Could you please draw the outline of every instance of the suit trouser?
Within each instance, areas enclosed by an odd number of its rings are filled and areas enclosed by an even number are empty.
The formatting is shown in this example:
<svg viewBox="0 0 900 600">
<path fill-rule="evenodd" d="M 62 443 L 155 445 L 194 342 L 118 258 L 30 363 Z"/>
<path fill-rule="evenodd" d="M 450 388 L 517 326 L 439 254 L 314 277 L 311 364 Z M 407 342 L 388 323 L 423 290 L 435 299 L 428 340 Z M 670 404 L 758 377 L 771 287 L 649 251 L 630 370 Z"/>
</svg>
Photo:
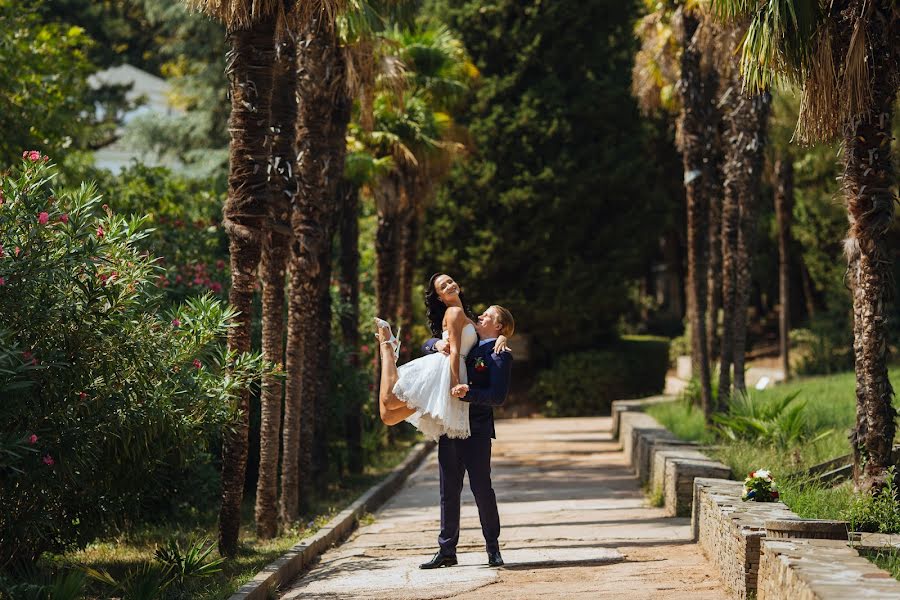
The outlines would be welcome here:
<svg viewBox="0 0 900 600">
<path fill-rule="evenodd" d="M 490 476 L 491 437 L 471 437 L 464 439 L 450 439 L 445 436 L 440 436 L 438 444 L 438 457 L 440 477 L 441 517 L 441 530 L 438 540 L 442 555 L 455 556 L 459 538 L 461 493 L 464 475 L 468 471 L 470 487 L 475 497 L 487 552 L 499 551 L 500 524 L 495 493 L 492 488 Z"/>
</svg>

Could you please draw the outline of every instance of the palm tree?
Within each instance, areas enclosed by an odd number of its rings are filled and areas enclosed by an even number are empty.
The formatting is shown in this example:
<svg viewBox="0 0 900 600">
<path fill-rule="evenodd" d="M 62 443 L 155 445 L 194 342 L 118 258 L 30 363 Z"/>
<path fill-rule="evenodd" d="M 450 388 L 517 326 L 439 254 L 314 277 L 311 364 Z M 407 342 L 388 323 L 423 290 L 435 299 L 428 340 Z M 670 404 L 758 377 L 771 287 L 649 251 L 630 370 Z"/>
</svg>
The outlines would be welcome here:
<svg viewBox="0 0 900 600">
<path fill-rule="evenodd" d="M 677 115 L 678 127 L 677 139 L 685 170 L 684 178 L 687 208 L 688 268 L 687 304 L 693 373 L 701 382 L 701 403 L 708 420 L 713 410 L 709 359 L 715 348 L 716 313 L 721 285 L 717 268 L 717 227 L 710 222 L 710 215 L 716 216 L 721 188 L 720 116 L 715 104 L 718 77 L 713 62 L 703 55 L 708 52 L 699 33 L 702 15 L 695 4 L 677 1 L 645 3 L 649 12 L 638 24 L 636 31 L 642 46 L 636 55 L 632 91 L 645 114 L 662 111 Z"/>
<path fill-rule="evenodd" d="M 693 10 L 681 10 L 681 51 L 679 89 L 681 104 L 679 119 L 679 144 L 682 152 L 685 174 L 684 178 L 687 201 L 687 222 L 689 319 L 691 331 L 693 373 L 701 383 L 701 405 L 707 421 L 713 412 L 706 324 L 707 286 L 707 248 L 706 243 L 709 218 L 709 198 L 706 193 L 710 186 L 707 179 L 718 176 L 710 163 L 705 160 L 707 127 L 714 104 L 711 100 L 714 92 L 704 88 L 701 49 L 695 38 L 700 22 L 699 15 Z"/>
<path fill-rule="evenodd" d="M 286 268 L 292 235 L 290 225 L 291 206 L 296 187 L 293 174 L 294 134 L 297 110 L 295 76 L 296 55 L 293 25 L 285 19 L 283 14 L 279 23 L 274 70 L 274 88 L 271 105 L 271 163 L 269 176 L 270 196 L 268 211 L 269 223 L 261 260 L 262 298 L 262 347 L 264 358 L 273 364 L 284 365 L 284 324 Z M 270 539 L 278 533 L 277 492 L 279 448 L 281 436 L 283 390 L 282 379 L 275 375 L 269 375 L 262 381 L 261 400 L 260 457 L 255 510 L 257 534 L 260 539 Z M 288 462 L 296 460 L 296 455 L 288 452 L 283 459 Z"/>
<path fill-rule="evenodd" d="M 790 305 L 791 290 L 790 285 L 790 254 L 791 226 L 793 207 L 793 161 L 790 154 L 778 159 L 774 167 L 775 183 L 774 202 L 778 233 L 779 257 L 779 296 L 780 300 L 779 329 L 779 335 L 780 357 L 785 380 L 790 379 L 789 354 Z"/>
<path fill-rule="evenodd" d="M 842 137 L 844 169 L 843 185 L 850 226 L 845 244 L 853 300 L 857 417 L 851 440 L 854 456 L 854 478 L 858 488 L 877 490 L 884 485 L 891 462 L 891 450 L 895 432 L 893 394 L 887 371 L 888 353 L 886 307 L 891 291 L 891 255 L 885 240 L 894 215 L 895 183 L 891 153 L 891 117 L 900 79 L 900 62 L 897 51 L 900 34 L 900 6 L 890 0 L 837 0 L 825 4 L 815 0 L 800 0 L 787 4 L 778 1 L 713 0 L 716 8 L 722 18 L 749 17 L 751 22 L 741 46 L 741 68 L 749 89 L 763 91 L 770 82 L 780 77 L 796 82 L 803 90 L 797 134 L 801 141 Z"/>
<path fill-rule="evenodd" d="M 290 284 L 284 441 L 284 453 L 296 453 L 297 461 L 283 462 L 282 479 L 281 518 L 288 523 L 297 519 L 301 500 L 306 501 L 310 494 L 316 424 L 321 425 L 321 416 L 317 419 L 317 404 L 320 415 L 326 406 L 330 353 L 330 299 L 331 249 L 336 210 L 336 185 L 343 169 L 344 133 L 340 133 L 340 144 L 334 144 L 335 130 L 349 120 L 350 108 L 339 103 L 346 80 L 346 62 L 336 34 L 334 14 L 322 10 L 303 28 L 297 44 L 297 84 L 299 104 L 296 134 L 297 150 L 295 168 L 298 184 L 291 219 L 293 235 L 289 270 Z"/>
<path fill-rule="evenodd" d="M 240 313 L 228 336 L 228 348 L 240 353 L 250 350 L 250 331 L 256 272 L 260 259 L 269 197 L 267 179 L 268 150 L 266 143 L 274 57 L 274 37 L 276 17 L 282 5 L 280 0 L 228 3 L 211 0 L 188 0 L 188 4 L 222 22 L 226 28 L 229 47 L 226 69 L 232 106 L 229 125 L 231 135 L 230 154 L 229 192 L 224 211 L 224 225 L 228 233 L 232 278 L 229 302 Z M 236 555 L 248 448 L 249 410 L 249 391 L 244 391 L 240 397 L 237 423 L 225 432 L 222 453 L 222 503 L 219 518 L 219 552 L 225 556 Z"/>
</svg>

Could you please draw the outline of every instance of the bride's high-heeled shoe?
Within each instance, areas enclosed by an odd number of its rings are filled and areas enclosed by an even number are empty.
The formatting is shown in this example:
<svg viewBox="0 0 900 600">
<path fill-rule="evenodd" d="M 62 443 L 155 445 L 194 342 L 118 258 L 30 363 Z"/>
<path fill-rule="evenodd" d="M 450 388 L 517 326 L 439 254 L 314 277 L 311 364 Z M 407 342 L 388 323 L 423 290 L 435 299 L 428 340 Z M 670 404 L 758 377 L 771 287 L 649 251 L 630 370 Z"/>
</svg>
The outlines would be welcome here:
<svg viewBox="0 0 900 600">
<path fill-rule="evenodd" d="M 391 339 L 379 342 L 382 344 L 391 344 L 395 357 L 395 361 L 399 359 L 399 353 L 401 342 L 399 338 L 395 335 L 394 335 L 388 322 L 382 319 L 375 317 L 374 320 L 378 328 L 387 328 L 390 333 L 391 331 Z M 380 341 L 380 336 L 376 332 L 376 336 Z M 402 328 L 398 328 L 398 335 Z"/>
</svg>

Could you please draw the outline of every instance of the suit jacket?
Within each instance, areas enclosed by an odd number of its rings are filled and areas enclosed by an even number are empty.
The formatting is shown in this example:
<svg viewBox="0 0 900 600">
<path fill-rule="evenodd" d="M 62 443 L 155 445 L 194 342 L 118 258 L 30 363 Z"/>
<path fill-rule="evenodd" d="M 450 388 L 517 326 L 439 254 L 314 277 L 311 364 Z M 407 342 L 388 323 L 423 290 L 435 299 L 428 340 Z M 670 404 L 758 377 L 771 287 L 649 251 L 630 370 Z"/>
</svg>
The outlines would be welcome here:
<svg viewBox="0 0 900 600">
<path fill-rule="evenodd" d="M 478 343 L 471 349 L 466 359 L 466 366 L 468 381 L 470 388 L 468 393 L 462 400 L 470 403 L 470 427 L 472 437 L 487 437 L 496 438 L 494 424 L 493 407 L 502 405 L 506 400 L 509 390 L 511 369 L 513 358 L 511 352 L 494 353 L 494 342 L 483 344 Z M 434 346 L 439 338 L 432 338 L 425 343 L 422 349 L 425 354 L 435 352 Z M 483 366 L 476 367 L 476 363 Z"/>
</svg>

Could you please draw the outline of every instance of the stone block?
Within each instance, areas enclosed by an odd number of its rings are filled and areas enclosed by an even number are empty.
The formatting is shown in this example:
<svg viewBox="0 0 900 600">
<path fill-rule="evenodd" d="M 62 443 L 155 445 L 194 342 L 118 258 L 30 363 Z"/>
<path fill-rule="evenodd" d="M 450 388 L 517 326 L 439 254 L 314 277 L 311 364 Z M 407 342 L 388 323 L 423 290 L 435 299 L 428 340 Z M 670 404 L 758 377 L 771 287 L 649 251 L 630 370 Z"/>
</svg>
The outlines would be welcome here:
<svg viewBox="0 0 900 600">
<path fill-rule="evenodd" d="M 665 511 L 668 516 L 690 516 L 692 511 L 694 492 L 694 479 L 698 477 L 705 478 L 729 478 L 731 474 L 730 468 L 720 463 L 707 458 L 701 459 L 677 457 L 672 457 L 665 464 L 664 496 L 665 500 Z"/>
<path fill-rule="evenodd" d="M 762 545 L 757 594 L 758 600 L 838 600 L 861 599 L 884 600 L 900 598 L 900 582 L 849 547 L 845 541 L 822 539 L 764 539 Z"/>
</svg>

